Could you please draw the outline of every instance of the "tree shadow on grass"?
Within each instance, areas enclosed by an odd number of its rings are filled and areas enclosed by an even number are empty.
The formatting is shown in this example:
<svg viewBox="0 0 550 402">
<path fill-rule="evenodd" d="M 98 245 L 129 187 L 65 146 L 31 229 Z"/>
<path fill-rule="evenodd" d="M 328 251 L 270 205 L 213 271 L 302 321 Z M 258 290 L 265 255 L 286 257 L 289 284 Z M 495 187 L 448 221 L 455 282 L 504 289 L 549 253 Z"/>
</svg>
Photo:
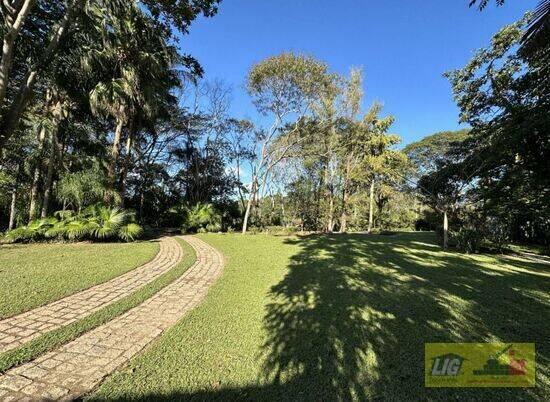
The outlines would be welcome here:
<svg viewBox="0 0 550 402">
<path fill-rule="evenodd" d="M 434 243 L 431 234 L 401 234 L 396 236 L 337 235 L 329 236 L 314 235 L 286 241 L 301 250 L 292 257 L 288 272 L 281 282 L 271 288 L 264 321 L 267 337 L 259 357 L 264 361 L 262 374 L 257 385 L 240 388 L 226 388 L 187 394 L 148 396 L 152 400 L 210 400 L 305 401 L 368 400 L 542 400 L 549 397 L 548 315 L 549 307 L 547 294 L 550 276 L 547 265 L 514 261 L 501 257 L 476 257 L 452 253 L 442 253 Z M 429 389 L 424 387 L 424 345 L 428 342 L 535 342 L 537 346 L 537 387 L 529 389 Z"/>
<path fill-rule="evenodd" d="M 544 296 L 550 277 L 547 267 L 539 264 L 514 262 L 501 258 L 481 258 L 453 253 L 442 253 L 428 233 L 419 241 L 419 234 L 402 234 L 394 238 L 358 235 L 338 236 L 313 236 L 295 241 L 302 249 L 293 257 L 289 272 L 282 282 L 272 288 L 265 321 L 268 337 L 264 350 L 266 357 L 264 368 L 266 382 L 281 386 L 281 399 L 288 395 L 282 384 L 291 382 L 300 393 L 290 399 L 325 400 L 403 400 L 465 398 L 511 399 L 520 398 L 535 400 L 541 398 L 544 390 L 470 390 L 424 389 L 424 344 L 428 342 L 537 342 L 539 387 L 548 386 L 548 298 Z"/>
</svg>

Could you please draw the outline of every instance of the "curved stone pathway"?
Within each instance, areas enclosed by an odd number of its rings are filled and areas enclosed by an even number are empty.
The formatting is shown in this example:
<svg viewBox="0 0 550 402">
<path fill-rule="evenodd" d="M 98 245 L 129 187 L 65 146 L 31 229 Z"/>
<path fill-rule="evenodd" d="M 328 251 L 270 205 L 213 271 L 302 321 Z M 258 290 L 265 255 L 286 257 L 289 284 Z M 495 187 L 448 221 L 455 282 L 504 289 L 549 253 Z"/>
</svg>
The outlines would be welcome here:
<svg viewBox="0 0 550 402">
<path fill-rule="evenodd" d="M 41 335 L 79 320 L 108 305 L 113 303 L 130 294 L 158 277 L 169 270 L 181 261 L 182 255 L 182 250 L 175 238 L 163 237 L 160 241 L 160 250 L 154 259 L 147 263 L 107 282 L 103 283 L 43 306 L 0 321 L 0 353 L 13 349 Z"/>
<path fill-rule="evenodd" d="M 126 313 L 33 361 L 10 370 L 0 377 L 0 400 L 74 400 L 93 390 L 103 378 L 128 361 L 165 330 L 173 325 L 183 316 L 199 304 L 223 270 L 223 256 L 208 244 L 194 237 L 186 236 L 184 238 L 196 251 L 197 261 L 179 278 L 142 304 L 130 310 Z"/>
</svg>

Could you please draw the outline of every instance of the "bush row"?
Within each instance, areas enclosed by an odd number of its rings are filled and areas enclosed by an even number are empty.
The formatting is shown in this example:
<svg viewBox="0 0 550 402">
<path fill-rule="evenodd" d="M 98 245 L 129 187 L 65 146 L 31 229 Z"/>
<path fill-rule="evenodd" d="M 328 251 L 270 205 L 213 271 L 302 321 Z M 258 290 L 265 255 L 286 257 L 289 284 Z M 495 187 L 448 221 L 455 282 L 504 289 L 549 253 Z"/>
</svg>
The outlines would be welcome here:
<svg viewBox="0 0 550 402">
<path fill-rule="evenodd" d="M 6 233 L 3 240 L 7 242 L 24 242 L 48 240 L 68 240 L 72 241 L 81 240 L 112 240 L 133 241 L 141 235 L 143 231 L 142 227 L 136 223 L 134 214 L 128 211 L 117 208 L 112 208 L 97 204 L 89 207 L 80 212 L 76 212 L 68 210 L 56 212 L 53 216 L 32 221 L 27 225 L 21 226 Z"/>
</svg>

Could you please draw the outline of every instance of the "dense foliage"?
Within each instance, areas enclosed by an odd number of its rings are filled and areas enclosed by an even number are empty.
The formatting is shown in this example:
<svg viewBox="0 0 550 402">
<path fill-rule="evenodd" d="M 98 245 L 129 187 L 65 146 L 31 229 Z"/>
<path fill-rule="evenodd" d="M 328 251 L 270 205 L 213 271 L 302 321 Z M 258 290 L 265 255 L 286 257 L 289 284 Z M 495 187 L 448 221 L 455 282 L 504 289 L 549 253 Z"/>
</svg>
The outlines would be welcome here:
<svg viewBox="0 0 550 402">
<path fill-rule="evenodd" d="M 99 202 L 108 210 L 130 208 L 138 210 L 140 221 L 151 224 L 160 215 L 149 205 L 161 202 L 160 209 L 166 209 L 169 203 L 178 203 L 177 188 L 192 180 L 168 171 L 168 161 L 184 153 L 181 163 L 209 163 L 213 156 L 203 154 L 201 137 L 204 126 L 212 130 L 214 116 L 206 116 L 202 110 L 190 111 L 178 104 L 176 92 L 199 79 L 203 71 L 197 61 L 177 50 L 175 30 L 187 33 L 191 23 L 198 15 L 212 16 L 216 13 L 219 0 L 191 0 L 155 2 L 70 0 L 69 1 L 4 1 L 0 7 L 3 19 L 2 32 L 4 48 L 0 65 L 0 149 L 1 227 L 11 229 L 18 226 L 18 232 L 11 232 L 14 238 L 26 237 L 25 232 L 35 239 L 48 231 L 44 222 L 53 222 L 51 211 L 73 209 L 78 221 L 87 219 L 82 210 Z M 208 198 L 224 193 L 227 188 L 212 191 Z M 131 231 L 119 236 L 130 240 L 135 234 Z"/>
<path fill-rule="evenodd" d="M 141 235 L 143 230 L 135 221 L 134 215 L 118 208 L 110 208 L 100 205 L 94 205 L 78 213 L 69 210 L 56 212 L 55 216 L 34 220 L 25 225 L 7 232 L 5 240 L 9 242 L 36 241 L 47 239 L 56 240 L 103 240 L 116 239 L 126 241 L 133 241 Z"/>
<path fill-rule="evenodd" d="M 550 244 L 549 128 L 549 80 L 548 1 L 542 1 L 535 12 L 496 33 L 489 47 L 479 50 L 464 68 L 447 73 L 466 130 L 432 134 L 399 150 L 400 137 L 391 132 L 394 116 L 384 116 L 380 103 L 363 108 L 363 73 L 354 67 L 347 76 L 333 72 L 330 66 L 312 56 L 287 52 L 269 57 L 252 66 L 246 78 L 246 89 L 263 123 L 258 125 L 229 115 L 231 89 L 221 81 L 206 81 L 199 62 L 179 49 L 178 36 L 187 34 L 197 16 L 215 16 L 220 2 L 216 0 L 117 1 L 68 0 L 64 1 L 23 0 L 2 2 L 4 50 L 0 66 L 0 226 L 12 240 L 56 238 L 110 238 L 133 239 L 141 229 L 131 225 L 180 228 L 184 231 L 321 231 L 436 230 L 443 234 L 444 242 L 472 252 L 487 246 L 502 249 L 509 240 Z M 102 237 L 103 222 L 93 208 L 136 217 Z M 490 2 L 472 1 L 481 10 Z M 52 218 L 52 211 L 66 211 Z"/>
<path fill-rule="evenodd" d="M 216 232 L 221 231 L 221 215 L 216 210 L 212 204 L 202 204 L 200 203 L 191 208 L 186 208 L 184 212 L 184 222 L 182 228 L 183 232 Z"/>
<path fill-rule="evenodd" d="M 461 111 L 460 120 L 472 126 L 468 133 L 453 133 L 451 143 L 444 133 L 429 137 L 408 147 L 409 156 L 418 162 L 419 179 L 417 185 L 424 201 L 439 213 L 449 217 L 451 237 L 462 250 L 474 252 L 485 246 L 501 249 L 509 241 L 536 243 L 550 246 L 550 180 L 548 175 L 550 156 L 550 89 L 548 79 L 550 75 L 550 41 L 535 51 L 526 53 L 520 46 L 526 31 L 533 23 L 532 17 L 528 15 L 518 22 L 505 27 L 495 34 L 489 47 L 479 50 L 465 67 L 446 74 L 452 85 L 455 98 Z"/>
</svg>

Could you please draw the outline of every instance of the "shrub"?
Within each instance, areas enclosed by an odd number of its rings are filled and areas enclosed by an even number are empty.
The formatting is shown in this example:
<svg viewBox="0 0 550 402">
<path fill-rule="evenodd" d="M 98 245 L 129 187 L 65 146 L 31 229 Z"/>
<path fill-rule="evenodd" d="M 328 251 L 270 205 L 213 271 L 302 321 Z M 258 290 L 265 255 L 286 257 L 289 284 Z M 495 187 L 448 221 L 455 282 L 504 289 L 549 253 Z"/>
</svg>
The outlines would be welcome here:
<svg viewBox="0 0 550 402">
<path fill-rule="evenodd" d="M 205 228 L 206 232 L 214 233 L 215 232 L 220 232 L 222 229 L 221 224 L 217 223 L 209 223 Z"/>
<path fill-rule="evenodd" d="M 509 226 L 507 223 L 494 218 L 493 219 L 489 219 L 485 230 L 487 239 L 491 244 L 498 252 L 502 252 L 507 246 L 509 241 Z"/>
<path fill-rule="evenodd" d="M 455 232 L 451 232 L 451 236 L 452 240 L 456 243 L 456 248 L 460 251 L 468 253 L 475 253 L 479 252 L 483 245 L 484 240 L 485 236 L 482 229 L 473 228 L 467 227 L 463 227 Z"/>
<path fill-rule="evenodd" d="M 38 241 L 50 239 L 67 240 L 101 240 L 114 239 L 126 241 L 135 241 L 143 232 L 141 226 L 137 224 L 133 213 L 117 208 L 111 208 L 98 204 L 87 208 L 79 214 L 70 211 L 57 212 L 54 216 L 33 221 L 26 226 L 22 226 L 6 233 L 4 239 L 9 242 L 21 242 Z"/>
<path fill-rule="evenodd" d="M 89 169 L 71 173 L 67 173 L 62 176 L 58 184 L 56 194 L 58 199 L 64 203 L 80 211 L 83 207 L 99 203 L 106 195 L 110 195 L 114 200 L 121 201 L 118 192 L 110 190 L 106 185 L 104 174 L 98 165 L 94 165 Z"/>
<path fill-rule="evenodd" d="M 216 232 L 221 230 L 221 215 L 216 210 L 212 204 L 205 204 L 199 203 L 193 207 L 185 209 L 185 216 L 184 223 L 182 226 L 182 232 L 197 232 L 201 233 L 205 232 L 216 231 Z"/>
</svg>

